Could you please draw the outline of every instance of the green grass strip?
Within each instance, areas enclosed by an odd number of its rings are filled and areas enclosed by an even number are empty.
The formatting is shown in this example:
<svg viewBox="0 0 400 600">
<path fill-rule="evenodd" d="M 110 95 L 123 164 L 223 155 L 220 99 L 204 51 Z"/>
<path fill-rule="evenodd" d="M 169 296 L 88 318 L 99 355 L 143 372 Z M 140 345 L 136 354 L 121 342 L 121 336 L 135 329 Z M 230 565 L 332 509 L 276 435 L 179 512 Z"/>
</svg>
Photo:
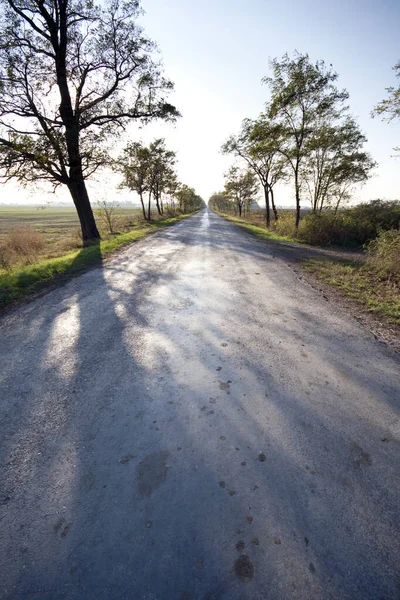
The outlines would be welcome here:
<svg viewBox="0 0 400 600">
<path fill-rule="evenodd" d="M 163 227 L 172 225 L 181 220 L 190 216 L 190 213 L 150 223 L 143 227 L 99 241 L 100 243 L 77 250 L 56 258 L 39 260 L 33 264 L 22 267 L 16 267 L 11 270 L 0 270 L 0 310 L 18 300 L 28 297 L 41 288 L 56 281 L 57 277 L 74 275 L 98 263 L 105 257 L 120 248 L 139 240 Z"/>
</svg>

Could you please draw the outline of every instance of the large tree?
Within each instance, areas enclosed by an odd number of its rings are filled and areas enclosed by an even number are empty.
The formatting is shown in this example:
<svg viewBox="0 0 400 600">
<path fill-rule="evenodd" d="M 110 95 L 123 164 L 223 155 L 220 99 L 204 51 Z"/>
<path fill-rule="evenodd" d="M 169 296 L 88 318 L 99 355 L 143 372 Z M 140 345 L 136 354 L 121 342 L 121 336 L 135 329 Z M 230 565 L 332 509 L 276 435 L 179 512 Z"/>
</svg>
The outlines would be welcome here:
<svg viewBox="0 0 400 600">
<path fill-rule="evenodd" d="M 107 147 L 116 134 L 131 120 L 145 122 L 156 118 L 173 119 L 178 116 L 177 110 L 165 100 L 165 95 L 173 88 L 173 84 L 163 77 L 159 64 L 153 58 L 155 47 L 136 22 L 141 10 L 138 1 L 107 0 L 97 5 L 90 0 L 0 0 L 1 15 L 0 62 L 0 169 L 6 179 L 16 178 L 23 183 L 42 181 L 50 182 L 56 187 L 64 184 L 69 189 L 80 219 L 83 241 L 87 242 L 99 237 L 89 199 L 85 180 L 107 162 Z"/>
<path fill-rule="evenodd" d="M 267 104 L 267 117 L 281 128 L 281 138 L 286 141 L 280 145 L 280 152 L 286 159 L 293 173 L 295 190 L 296 214 L 296 228 L 300 220 L 301 196 L 301 168 L 309 152 L 308 142 L 318 127 L 321 119 L 328 115 L 339 115 L 348 96 L 347 91 L 339 91 L 335 85 L 338 75 L 325 65 L 323 61 L 319 61 L 313 64 L 310 60 L 308 55 L 297 54 L 291 59 L 286 53 L 280 61 L 275 59 L 270 62 L 274 76 L 262 79 L 269 85 L 271 92 L 271 102 Z"/>
</svg>

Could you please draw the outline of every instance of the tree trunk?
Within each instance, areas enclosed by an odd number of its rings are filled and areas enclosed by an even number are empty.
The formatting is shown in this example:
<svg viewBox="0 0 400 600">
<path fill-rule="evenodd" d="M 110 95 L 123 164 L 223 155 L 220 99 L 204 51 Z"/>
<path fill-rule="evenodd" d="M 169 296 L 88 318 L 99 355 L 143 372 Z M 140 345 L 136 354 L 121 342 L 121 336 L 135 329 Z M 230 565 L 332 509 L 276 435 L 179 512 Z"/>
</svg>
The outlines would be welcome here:
<svg viewBox="0 0 400 600">
<path fill-rule="evenodd" d="M 60 95 L 60 116 L 64 126 L 69 165 L 69 176 L 67 184 L 77 211 L 81 226 L 83 243 L 87 244 L 91 241 L 98 241 L 100 237 L 95 221 L 89 199 L 83 174 L 79 135 L 80 131 L 79 119 L 74 112 L 68 82 L 66 63 L 68 38 L 67 11 L 67 2 L 60 4 L 60 35 L 59 40 L 55 28 L 51 32 L 51 42 L 55 52 L 57 83 Z"/>
<path fill-rule="evenodd" d="M 240 203 L 237 204 L 237 205 L 239 216 L 240 218 L 242 215 L 242 207 Z"/>
<path fill-rule="evenodd" d="M 142 208 L 143 216 L 146 221 L 147 219 L 147 217 L 144 202 L 143 198 L 143 194 L 141 193 L 139 194 Z"/>
<path fill-rule="evenodd" d="M 156 195 L 155 197 L 157 210 L 159 215 L 161 216 L 162 214 L 161 208 L 160 204 L 159 199 Z"/>
<path fill-rule="evenodd" d="M 73 201 L 77 211 L 81 227 L 83 244 L 86 245 L 92 241 L 96 241 L 100 239 L 100 235 L 98 231 L 89 199 L 84 178 L 83 177 L 82 173 L 73 173 L 71 168 L 70 179 L 68 185 Z"/>
<path fill-rule="evenodd" d="M 300 220 L 300 194 L 298 178 L 298 167 L 296 167 L 295 174 L 295 185 L 296 205 L 296 217 L 295 224 L 296 230 L 298 229 Z"/>
<path fill-rule="evenodd" d="M 151 218 L 151 192 L 149 192 L 148 201 L 147 219 L 149 222 Z"/>
<path fill-rule="evenodd" d="M 275 203 L 274 198 L 274 194 L 273 189 L 270 185 L 271 202 L 274 215 L 275 222 L 278 221 L 278 212 Z"/>
<path fill-rule="evenodd" d="M 268 184 L 266 184 L 262 187 L 264 187 L 265 205 L 266 226 L 269 230 L 270 226 L 270 207 L 269 192 L 269 188 Z"/>
</svg>

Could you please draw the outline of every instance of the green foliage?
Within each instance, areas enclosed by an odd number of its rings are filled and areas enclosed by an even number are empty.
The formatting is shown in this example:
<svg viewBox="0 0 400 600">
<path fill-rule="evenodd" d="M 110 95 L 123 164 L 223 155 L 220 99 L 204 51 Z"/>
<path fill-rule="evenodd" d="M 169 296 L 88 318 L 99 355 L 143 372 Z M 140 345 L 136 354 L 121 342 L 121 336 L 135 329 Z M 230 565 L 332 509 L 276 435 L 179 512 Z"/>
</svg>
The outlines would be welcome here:
<svg viewBox="0 0 400 600">
<path fill-rule="evenodd" d="M 322 121 L 335 119 L 343 109 L 343 103 L 348 99 L 348 93 L 337 89 L 335 85 L 338 75 L 329 68 L 321 61 L 312 64 L 307 54 L 303 55 L 296 52 L 294 59 L 285 54 L 279 62 L 276 58 L 270 62 L 274 76 L 264 78 L 264 82 L 268 84 L 271 92 L 271 101 L 267 106 L 267 116 L 280 128 L 282 137 L 285 141 L 280 145 L 280 151 L 287 161 L 292 170 L 294 181 L 296 205 L 296 228 L 299 224 L 300 216 L 301 168 L 310 151 L 309 145 L 315 132 L 320 128 Z"/>
<path fill-rule="evenodd" d="M 156 139 L 147 147 L 143 146 L 141 142 L 132 142 L 127 145 L 118 161 L 118 167 L 123 177 L 122 185 L 138 194 L 142 205 L 143 216 L 145 220 L 151 220 L 151 200 L 154 199 L 160 216 L 164 211 L 163 195 L 167 197 L 171 207 L 177 202 L 181 213 L 192 212 L 201 208 L 205 205 L 202 199 L 196 194 L 194 189 L 178 182 L 177 175 L 174 168 L 176 161 L 176 153 L 166 149 L 164 139 Z M 148 199 L 145 204 L 145 193 Z"/>
<path fill-rule="evenodd" d="M 361 247 L 376 238 L 380 232 L 400 228 L 400 201 L 389 201 L 375 200 L 368 203 L 362 203 L 354 207 L 337 211 L 329 210 L 308 214 L 303 217 L 297 230 L 294 211 L 281 211 L 279 220 L 274 223 L 272 230 L 277 234 L 306 244 L 328 246 Z M 223 212 L 235 212 L 227 207 Z M 252 219 L 251 214 L 247 219 Z"/>
<path fill-rule="evenodd" d="M 199 210 L 205 207 L 205 204 L 203 200 L 200 196 L 196 194 L 195 190 L 191 188 L 185 184 L 181 184 L 175 193 L 175 196 L 178 202 L 179 210 L 183 213 L 191 212 Z"/>
<path fill-rule="evenodd" d="M 159 62 L 154 60 L 155 44 L 145 36 L 138 22 L 141 12 L 140 3 L 109 0 L 97 4 L 78 0 L 47 2 L 32 0 L 2 0 L 0 5 L 0 174 L 9 179 L 14 178 L 24 184 L 39 181 L 49 182 L 55 187 L 65 185 L 71 194 L 80 218 L 83 240 L 99 238 L 88 196 L 85 181 L 99 169 L 111 164 L 109 153 L 113 141 L 130 120 L 144 124 L 155 119 L 175 120 L 180 114 L 165 98 L 173 88 L 172 82 L 164 78 Z"/>
<path fill-rule="evenodd" d="M 235 212 L 235 205 L 233 201 L 228 198 L 224 192 L 215 193 L 209 198 L 208 205 L 211 210 L 219 212 Z"/>
</svg>

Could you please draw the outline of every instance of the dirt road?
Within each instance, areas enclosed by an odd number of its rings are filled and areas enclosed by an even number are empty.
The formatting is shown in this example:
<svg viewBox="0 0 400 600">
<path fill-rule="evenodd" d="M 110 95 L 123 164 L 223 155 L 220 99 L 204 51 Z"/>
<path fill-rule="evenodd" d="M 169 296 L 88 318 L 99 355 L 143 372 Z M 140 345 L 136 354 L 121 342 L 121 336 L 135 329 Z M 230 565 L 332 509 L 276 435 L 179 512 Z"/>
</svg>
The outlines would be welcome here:
<svg viewBox="0 0 400 600">
<path fill-rule="evenodd" d="M 9 313 L 1 320 L 0 447 L 0 598 L 40 600 L 281 600 L 294 599 L 399 600 L 400 591 L 400 358 L 300 277 L 278 252 L 209 212 L 205 211 L 134 245 L 104 265 Z"/>
</svg>

